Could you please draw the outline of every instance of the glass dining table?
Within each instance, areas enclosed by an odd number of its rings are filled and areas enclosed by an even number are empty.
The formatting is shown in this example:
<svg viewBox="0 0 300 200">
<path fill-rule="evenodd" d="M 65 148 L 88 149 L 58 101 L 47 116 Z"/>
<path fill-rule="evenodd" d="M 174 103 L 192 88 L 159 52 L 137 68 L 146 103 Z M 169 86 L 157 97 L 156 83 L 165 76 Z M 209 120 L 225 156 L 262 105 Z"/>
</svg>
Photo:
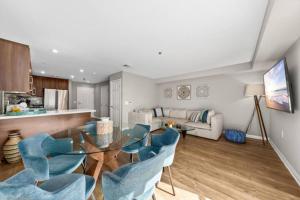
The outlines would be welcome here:
<svg viewBox="0 0 300 200">
<path fill-rule="evenodd" d="M 89 124 L 54 134 L 53 137 L 57 139 L 62 138 L 70 138 L 73 143 L 73 151 L 69 152 L 66 152 L 58 150 L 55 154 L 72 155 L 78 155 L 83 154 L 87 155 L 86 160 L 83 166 L 84 170 L 84 173 L 93 176 L 97 180 L 100 174 L 102 168 L 113 170 L 117 169 L 119 166 L 117 159 L 117 157 L 120 152 L 122 148 L 140 142 L 146 138 L 149 134 L 145 128 L 141 127 L 138 132 L 134 129 L 129 129 L 121 131 L 117 128 L 113 128 L 112 133 L 102 134 L 97 134 L 96 124 Z"/>
</svg>

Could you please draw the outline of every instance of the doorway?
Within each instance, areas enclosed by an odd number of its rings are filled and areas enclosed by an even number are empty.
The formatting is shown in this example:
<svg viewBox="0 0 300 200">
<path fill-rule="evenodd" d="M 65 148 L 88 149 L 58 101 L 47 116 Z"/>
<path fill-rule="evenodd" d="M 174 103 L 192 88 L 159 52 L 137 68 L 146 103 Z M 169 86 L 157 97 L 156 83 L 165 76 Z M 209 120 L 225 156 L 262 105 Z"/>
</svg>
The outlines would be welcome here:
<svg viewBox="0 0 300 200">
<path fill-rule="evenodd" d="M 109 117 L 109 86 L 107 85 L 102 85 L 104 86 L 100 86 L 100 116 L 103 117 Z"/>
<path fill-rule="evenodd" d="M 77 109 L 94 109 L 94 88 L 92 87 L 77 87 Z"/>
<path fill-rule="evenodd" d="M 110 83 L 110 118 L 112 119 L 114 127 L 118 127 L 121 131 L 121 101 L 122 97 L 121 92 L 121 79 L 117 79 L 115 80 L 111 80 Z"/>
</svg>

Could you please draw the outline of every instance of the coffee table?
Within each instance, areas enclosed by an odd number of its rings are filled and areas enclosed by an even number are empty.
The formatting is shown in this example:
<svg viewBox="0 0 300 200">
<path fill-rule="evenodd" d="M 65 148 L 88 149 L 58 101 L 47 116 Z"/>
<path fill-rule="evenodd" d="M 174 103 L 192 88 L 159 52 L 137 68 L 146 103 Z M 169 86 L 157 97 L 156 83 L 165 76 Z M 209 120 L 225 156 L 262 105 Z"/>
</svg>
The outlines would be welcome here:
<svg viewBox="0 0 300 200">
<path fill-rule="evenodd" d="M 196 129 L 195 128 L 184 125 L 175 125 L 173 128 L 177 129 L 180 134 L 182 134 L 183 138 L 185 139 L 187 132 L 187 131 L 191 131 Z M 166 124 L 164 124 L 163 129 L 169 128 L 168 127 L 168 125 Z"/>
<path fill-rule="evenodd" d="M 181 126 L 179 126 L 175 128 L 179 131 L 178 132 L 182 134 L 183 138 L 185 138 L 188 130 L 189 131 L 195 130 L 195 128 L 183 125 Z"/>
</svg>

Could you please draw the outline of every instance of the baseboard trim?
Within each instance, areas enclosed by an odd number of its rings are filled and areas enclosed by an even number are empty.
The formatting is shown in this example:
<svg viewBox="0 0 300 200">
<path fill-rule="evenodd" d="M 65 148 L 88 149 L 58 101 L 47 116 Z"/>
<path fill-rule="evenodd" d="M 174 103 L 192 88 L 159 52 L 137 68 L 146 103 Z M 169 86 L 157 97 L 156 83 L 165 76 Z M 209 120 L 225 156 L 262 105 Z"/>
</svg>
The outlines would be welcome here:
<svg viewBox="0 0 300 200">
<path fill-rule="evenodd" d="M 270 143 L 272 147 L 283 163 L 299 186 L 300 186 L 300 174 L 297 173 L 297 172 L 287 159 L 284 155 L 279 149 L 276 145 L 272 140 L 269 140 Z"/>
<path fill-rule="evenodd" d="M 251 135 L 247 134 L 246 137 L 248 138 L 255 139 L 262 140 L 262 137 L 257 135 Z"/>
</svg>

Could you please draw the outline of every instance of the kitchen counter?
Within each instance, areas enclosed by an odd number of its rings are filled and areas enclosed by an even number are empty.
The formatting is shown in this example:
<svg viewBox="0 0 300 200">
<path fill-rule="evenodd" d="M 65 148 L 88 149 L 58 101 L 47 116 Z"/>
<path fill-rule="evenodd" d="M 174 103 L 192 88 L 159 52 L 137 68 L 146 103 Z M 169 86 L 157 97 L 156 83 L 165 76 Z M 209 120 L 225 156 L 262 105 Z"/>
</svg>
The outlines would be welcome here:
<svg viewBox="0 0 300 200">
<path fill-rule="evenodd" d="M 88 109 L 71 109 L 67 110 L 61 110 L 47 111 L 47 113 L 40 114 L 26 115 L 12 116 L 0 115 L 0 120 L 14 119 L 25 118 L 42 117 L 46 116 L 63 115 L 73 114 L 88 113 L 94 113 L 95 111 L 96 110 Z"/>
<path fill-rule="evenodd" d="M 7 139 L 9 133 L 13 130 L 17 130 L 21 133 L 22 139 L 36 134 L 43 133 L 53 134 L 69 130 L 85 124 L 87 122 L 91 120 L 93 116 L 91 115 L 96 111 L 91 109 L 71 109 L 69 110 L 64 110 L 48 111 L 47 113 L 15 116 L 0 115 L 0 158 L 1 160 L 3 155 L 2 152 L 2 146 Z"/>
</svg>

